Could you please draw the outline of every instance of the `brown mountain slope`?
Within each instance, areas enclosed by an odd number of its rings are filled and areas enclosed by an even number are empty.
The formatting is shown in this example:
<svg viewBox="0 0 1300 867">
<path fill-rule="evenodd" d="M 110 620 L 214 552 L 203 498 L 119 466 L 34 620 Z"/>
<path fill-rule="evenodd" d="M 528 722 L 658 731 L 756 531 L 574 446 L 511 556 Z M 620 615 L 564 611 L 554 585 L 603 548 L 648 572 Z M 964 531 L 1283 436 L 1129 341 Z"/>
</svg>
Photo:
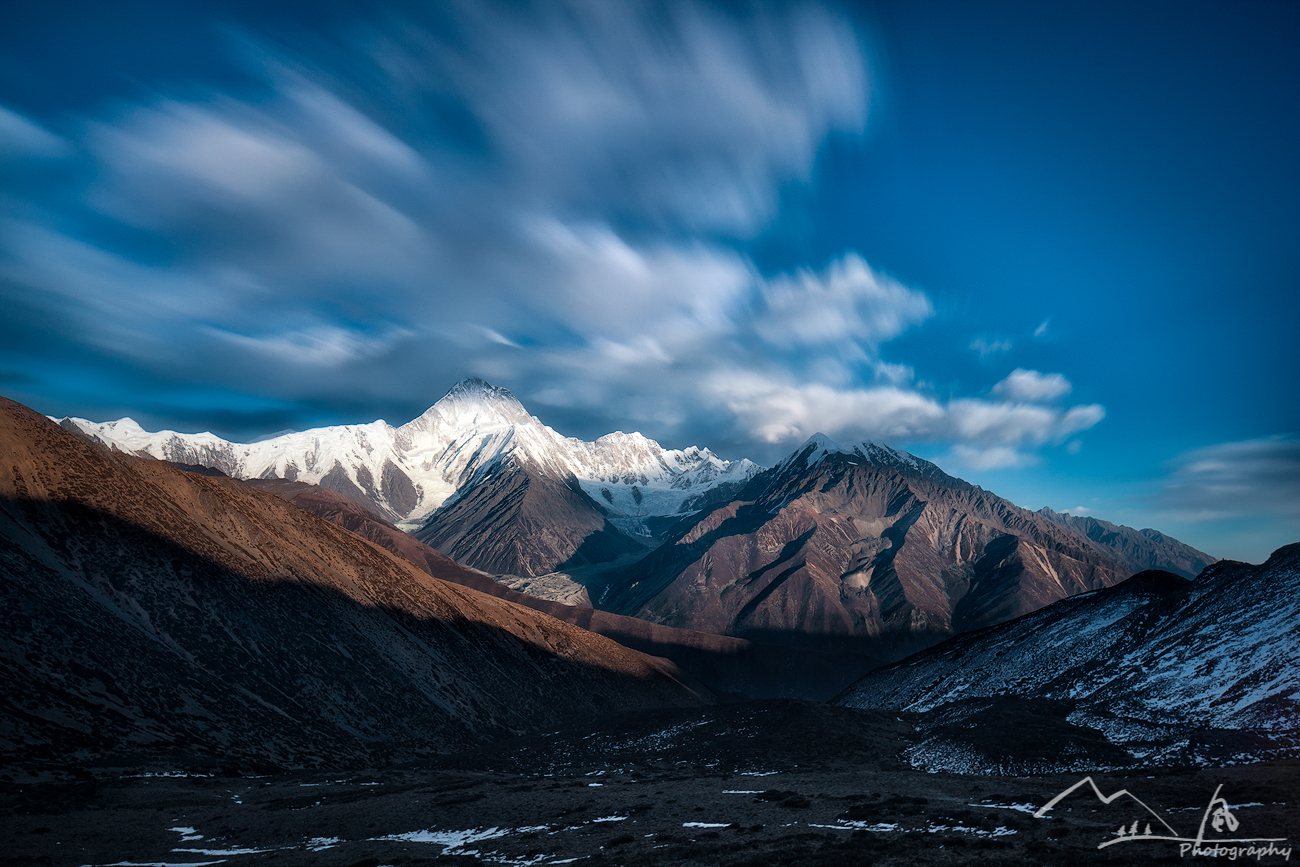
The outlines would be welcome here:
<svg viewBox="0 0 1300 867">
<path fill-rule="evenodd" d="M 639 619 L 532 597 L 519 592 L 478 571 L 467 568 L 421 542 L 337 492 L 304 483 L 277 479 L 259 479 L 244 482 L 283 498 L 308 511 L 360 535 L 405 558 L 433 576 L 511 601 L 608 637 L 638 651 L 668 659 L 716 691 L 765 698 L 783 697 L 825 700 L 879 664 L 880 660 L 855 654 L 833 654 L 758 643 L 732 637 L 670 627 Z"/>
<path fill-rule="evenodd" d="M 646 546 L 621 532 L 605 518 L 604 509 L 583 492 L 574 478 L 560 479 L 544 470 L 511 458 L 493 466 L 489 474 L 475 480 L 435 512 L 424 527 L 414 533 L 417 538 L 463 564 L 495 574 L 508 574 L 534 577 L 565 568 L 607 562 L 626 554 L 643 553 Z"/>
<path fill-rule="evenodd" d="M 737 500 L 678 529 L 674 538 L 633 567 L 613 595 L 610 609 L 670 625 L 826 650 L 855 649 L 897 659 L 958 632 L 1004 622 L 1070 595 L 1118 583 L 1131 574 L 1085 539 L 1039 515 L 942 473 L 932 465 L 895 452 L 819 453 L 820 445 L 813 443 L 780 466 L 754 479 Z"/>
<path fill-rule="evenodd" d="M 6 762 L 142 761 L 169 755 L 180 761 L 269 762 L 284 765 L 371 763 L 461 746 L 603 712 L 708 702 L 674 666 L 534 611 L 435 579 L 386 551 L 273 496 L 231 480 L 189 474 L 161 462 L 108 453 L 16 403 L 0 398 L 0 606 L 7 637 L 0 649 L 0 678 L 5 684 L 0 743 Z"/>
</svg>

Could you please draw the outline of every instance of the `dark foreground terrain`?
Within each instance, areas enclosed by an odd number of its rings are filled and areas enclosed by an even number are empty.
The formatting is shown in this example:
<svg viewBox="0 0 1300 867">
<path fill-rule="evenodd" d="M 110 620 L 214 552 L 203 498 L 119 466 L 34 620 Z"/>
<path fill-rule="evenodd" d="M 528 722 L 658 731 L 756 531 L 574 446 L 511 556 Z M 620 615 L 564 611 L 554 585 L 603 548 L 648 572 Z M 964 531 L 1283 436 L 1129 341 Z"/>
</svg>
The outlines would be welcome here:
<svg viewBox="0 0 1300 867">
<path fill-rule="evenodd" d="M 142 768 L 58 781 L 4 783 L 0 795 L 0 863 L 89 865 L 300 864 L 377 865 L 456 864 L 796 865 L 1180 863 L 1179 842 L 1144 839 L 1147 825 L 1154 835 L 1194 837 L 1217 791 L 1238 825 L 1234 833 L 1215 834 L 1207 823 L 1205 840 L 1275 838 L 1275 850 L 1300 839 L 1300 761 L 1289 760 L 1221 768 L 1143 768 L 1031 777 L 967 776 L 917 771 L 899 757 L 920 736 L 921 717 L 789 701 L 768 701 L 692 710 L 663 711 L 611 718 L 600 728 L 550 733 L 442 758 L 436 766 L 365 771 L 274 772 L 256 777 L 205 768 Z M 1014 748 L 1017 724 L 1011 717 L 977 735 L 989 750 Z M 1044 819 L 1032 813 L 1089 774 L 1104 796 L 1129 790 L 1106 805 L 1087 784 L 1062 800 Z M 1035 749 L 1053 749 L 1052 738 L 1077 738 L 1077 733 L 1037 731 Z M 1239 851 L 1237 861 L 1287 863 L 1280 853 L 1257 857 Z M 1135 823 L 1139 837 L 1098 848 Z"/>
</svg>

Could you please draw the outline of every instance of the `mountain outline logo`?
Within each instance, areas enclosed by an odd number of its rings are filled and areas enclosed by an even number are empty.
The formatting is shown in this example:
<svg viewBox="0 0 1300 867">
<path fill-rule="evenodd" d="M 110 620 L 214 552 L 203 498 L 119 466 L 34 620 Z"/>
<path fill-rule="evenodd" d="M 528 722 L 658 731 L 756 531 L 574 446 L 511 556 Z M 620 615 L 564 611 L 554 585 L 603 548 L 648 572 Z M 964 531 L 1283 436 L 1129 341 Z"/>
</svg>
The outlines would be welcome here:
<svg viewBox="0 0 1300 867">
<path fill-rule="evenodd" d="M 1106 796 L 1089 775 L 1061 792 L 1032 814 L 1040 820 L 1059 803 L 1081 788 L 1088 787 L 1102 804 L 1108 805 L 1126 796 L 1148 813 L 1167 833 L 1163 833 L 1148 821 L 1140 833 L 1141 818 L 1120 826 L 1112 837 L 1101 842 L 1097 848 L 1102 849 L 1121 843 L 1146 842 L 1178 842 L 1181 856 L 1227 857 L 1234 860 L 1239 856 L 1258 859 L 1275 855 L 1289 861 L 1291 850 L 1288 838 L 1226 838 L 1218 835 L 1235 833 L 1241 825 L 1227 800 L 1221 796 L 1223 784 L 1217 786 L 1204 811 L 1195 837 L 1180 835 L 1165 818 L 1125 788 Z M 1216 836 L 1207 837 L 1207 824 L 1209 832 Z"/>
</svg>

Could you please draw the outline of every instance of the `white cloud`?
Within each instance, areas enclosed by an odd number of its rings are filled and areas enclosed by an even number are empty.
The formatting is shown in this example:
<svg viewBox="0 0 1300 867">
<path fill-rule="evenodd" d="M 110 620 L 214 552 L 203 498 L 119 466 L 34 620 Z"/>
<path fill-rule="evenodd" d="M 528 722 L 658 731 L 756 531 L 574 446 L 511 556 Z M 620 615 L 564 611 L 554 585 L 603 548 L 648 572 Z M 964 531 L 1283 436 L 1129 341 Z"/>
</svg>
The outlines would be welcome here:
<svg viewBox="0 0 1300 867">
<path fill-rule="evenodd" d="M 883 362 L 878 360 L 872 365 L 877 380 L 886 382 L 895 386 L 903 386 L 912 382 L 915 378 L 915 370 L 909 365 Z"/>
<path fill-rule="evenodd" d="M 1050 401 L 1071 393 L 1072 384 L 1060 373 L 1044 374 L 1037 371 L 1018 368 L 992 388 L 992 393 L 1013 401 L 1033 402 Z"/>
<path fill-rule="evenodd" d="M 1043 338 L 1047 336 L 1050 322 L 1050 318 L 1045 320 L 1037 326 L 1033 332 L 1033 338 Z"/>
<path fill-rule="evenodd" d="M 797 443 L 819 430 L 831 436 L 846 432 L 882 438 L 899 438 L 919 429 L 927 429 L 942 420 L 945 411 L 936 401 L 914 392 L 891 387 L 841 390 L 820 384 L 797 385 L 775 381 L 753 371 L 725 371 L 713 375 L 705 385 L 706 394 L 735 414 L 745 431 L 768 443 Z"/>
<path fill-rule="evenodd" d="M 918 392 L 894 387 L 836 388 L 821 384 L 796 384 L 749 371 L 727 371 L 710 378 L 705 392 L 726 406 L 748 433 L 770 443 L 795 443 L 818 431 L 833 437 L 951 441 L 964 446 L 966 462 L 980 461 L 983 467 L 1023 465 L 1033 459 L 1012 450 L 1055 442 L 1096 425 L 1104 416 L 1104 409 L 1098 405 L 1079 406 L 1064 412 L 1048 407 L 959 399 L 943 404 Z"/>
<path fill-rule="evenodd" d="M 820 275 L 804 270 L 794 275 L 778 277 L 763 284 L 762 295 L 767 311 L 755 324 L 755 330 L 769 343 L 776 346 L 807 346 L 852 341 L 872 348 L 931 316 L 934 311 L 928 297 L 872 270 L 859 255 L 852 253 L 833 263 Z"/>
<path fill-rule="evenodd" d="M 729 329 L 735 306 L 755 282 L 752 267 L 736 253 L 700 244 L 635 248 L 603 223 L 574 227 L 549 218 L 533 222 L 530 233 L 536 244 L 527 267 L 535 287 L 540 277 L 547 292 L 524 300 L 535 309 L 540 308 L 586 337 L 625 338 L 650 332 L 665 338 L 679 340 L 703 330 L 714 332 Z"/>
<path fill-rule="evenodd" d="M 975 447 L 959 444 L 952 447 L 946 459 L 941 462 L 946 466 L 959 466 L 982 471 L 1009 468 L 1019 468 L 1036 464 L 1038 457 L 1007 446 Z"/>
<path fill-rule="evenodd" d="M 1073 434 L 1093 427 L 1104 418 L 1105 409 L 1097 404 L 1075 406 L 1064 413 L 1054 408 L 1017 403 L 1013 404 L 970 399 L 959 399 L 950 402 L 948 434 L 959 441 L 977 444 L 1027 444 L 1038 445 L 1059 442 Z"/>
<path fill-rule="evenodd" d="M 366 334 L 326 325 L 313 328 L 261 336 L 237 334 L 217 329 L 209 329 L 214 336 L 271 359 L 281 364 L 290 364 L 308 367 L 334 367 L 381 354 L 412 333 L 404 329 L 392 328 L 378 334 Z"/>
</svg>

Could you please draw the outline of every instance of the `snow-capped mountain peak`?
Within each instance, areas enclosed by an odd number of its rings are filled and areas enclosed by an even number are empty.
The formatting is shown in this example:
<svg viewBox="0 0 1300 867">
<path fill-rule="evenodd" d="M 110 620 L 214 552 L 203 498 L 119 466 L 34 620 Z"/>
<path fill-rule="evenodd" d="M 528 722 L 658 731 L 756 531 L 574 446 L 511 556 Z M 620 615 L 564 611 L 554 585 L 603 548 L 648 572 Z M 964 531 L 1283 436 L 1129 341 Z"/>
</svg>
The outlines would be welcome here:
<svg viewBox="0 0 1300 867">
<path fill-rule="evenodd" d="M 846 454 L 851 453 L 852 449 L 847 449 L 836 442 L 823 433 L 817 432 L 811 436 L 791 455 L 782 463 L 801 461 L 806 468 L 810 469 L 816 466 L 830 454 Z"/>
<path fill-rule="evenodd" d="M 463 430 L 493 425 L 507 425 L 539 422 L 530 416 L 524 407 L 508 389 L 494 386 L 481 379 L 471 378 L 459 382 L 450 389 L 447 394 L 416 419 L 400 427 L 405 431 L 424 431 L 440 426 Z"/>
<path fill-rule="evenodd" d="M 810 469 L 818 465 L 829 456 L 839 454 L 864 460 L 872 465 L 887 466 L 917 470 L 933 465 L 906 452 L 868 440 L 848 445 L 842 445 L 819 431 L 811 436 L 777 466 L 784 468 L 796 467 Z"/>
<path fill-rule="evenodd" d="M 322 485 L 369 504 L 407 530 L 422 526 L 433 512 L 503 460 L 518 460 L 559 479 L 573 479 L 610 514 L 610 519 L 627 532 L 645 533 L 642 523 L 648 517 L 682 514 L 704 493 L 721 484 L 742 484 L 762 469 L 748 460 L 725 461 L 705 448 L 667 449 L 639 433 L 614 432 L 589 442 L 563 436 L 530 414 L 510 391 L 475 378 L 461 381 L 419 417 L 397 428 L 381 420 L 367 424 L 332 426 L 279 436 L 252 443 L 233 443 L 207 433 L 146 432 L 130 418 L 101 423 L 69 418 L 60 422 L 121 451 L 187 464 L 214 467 L 236 478 L 287 478 Z"/>
</svg>

